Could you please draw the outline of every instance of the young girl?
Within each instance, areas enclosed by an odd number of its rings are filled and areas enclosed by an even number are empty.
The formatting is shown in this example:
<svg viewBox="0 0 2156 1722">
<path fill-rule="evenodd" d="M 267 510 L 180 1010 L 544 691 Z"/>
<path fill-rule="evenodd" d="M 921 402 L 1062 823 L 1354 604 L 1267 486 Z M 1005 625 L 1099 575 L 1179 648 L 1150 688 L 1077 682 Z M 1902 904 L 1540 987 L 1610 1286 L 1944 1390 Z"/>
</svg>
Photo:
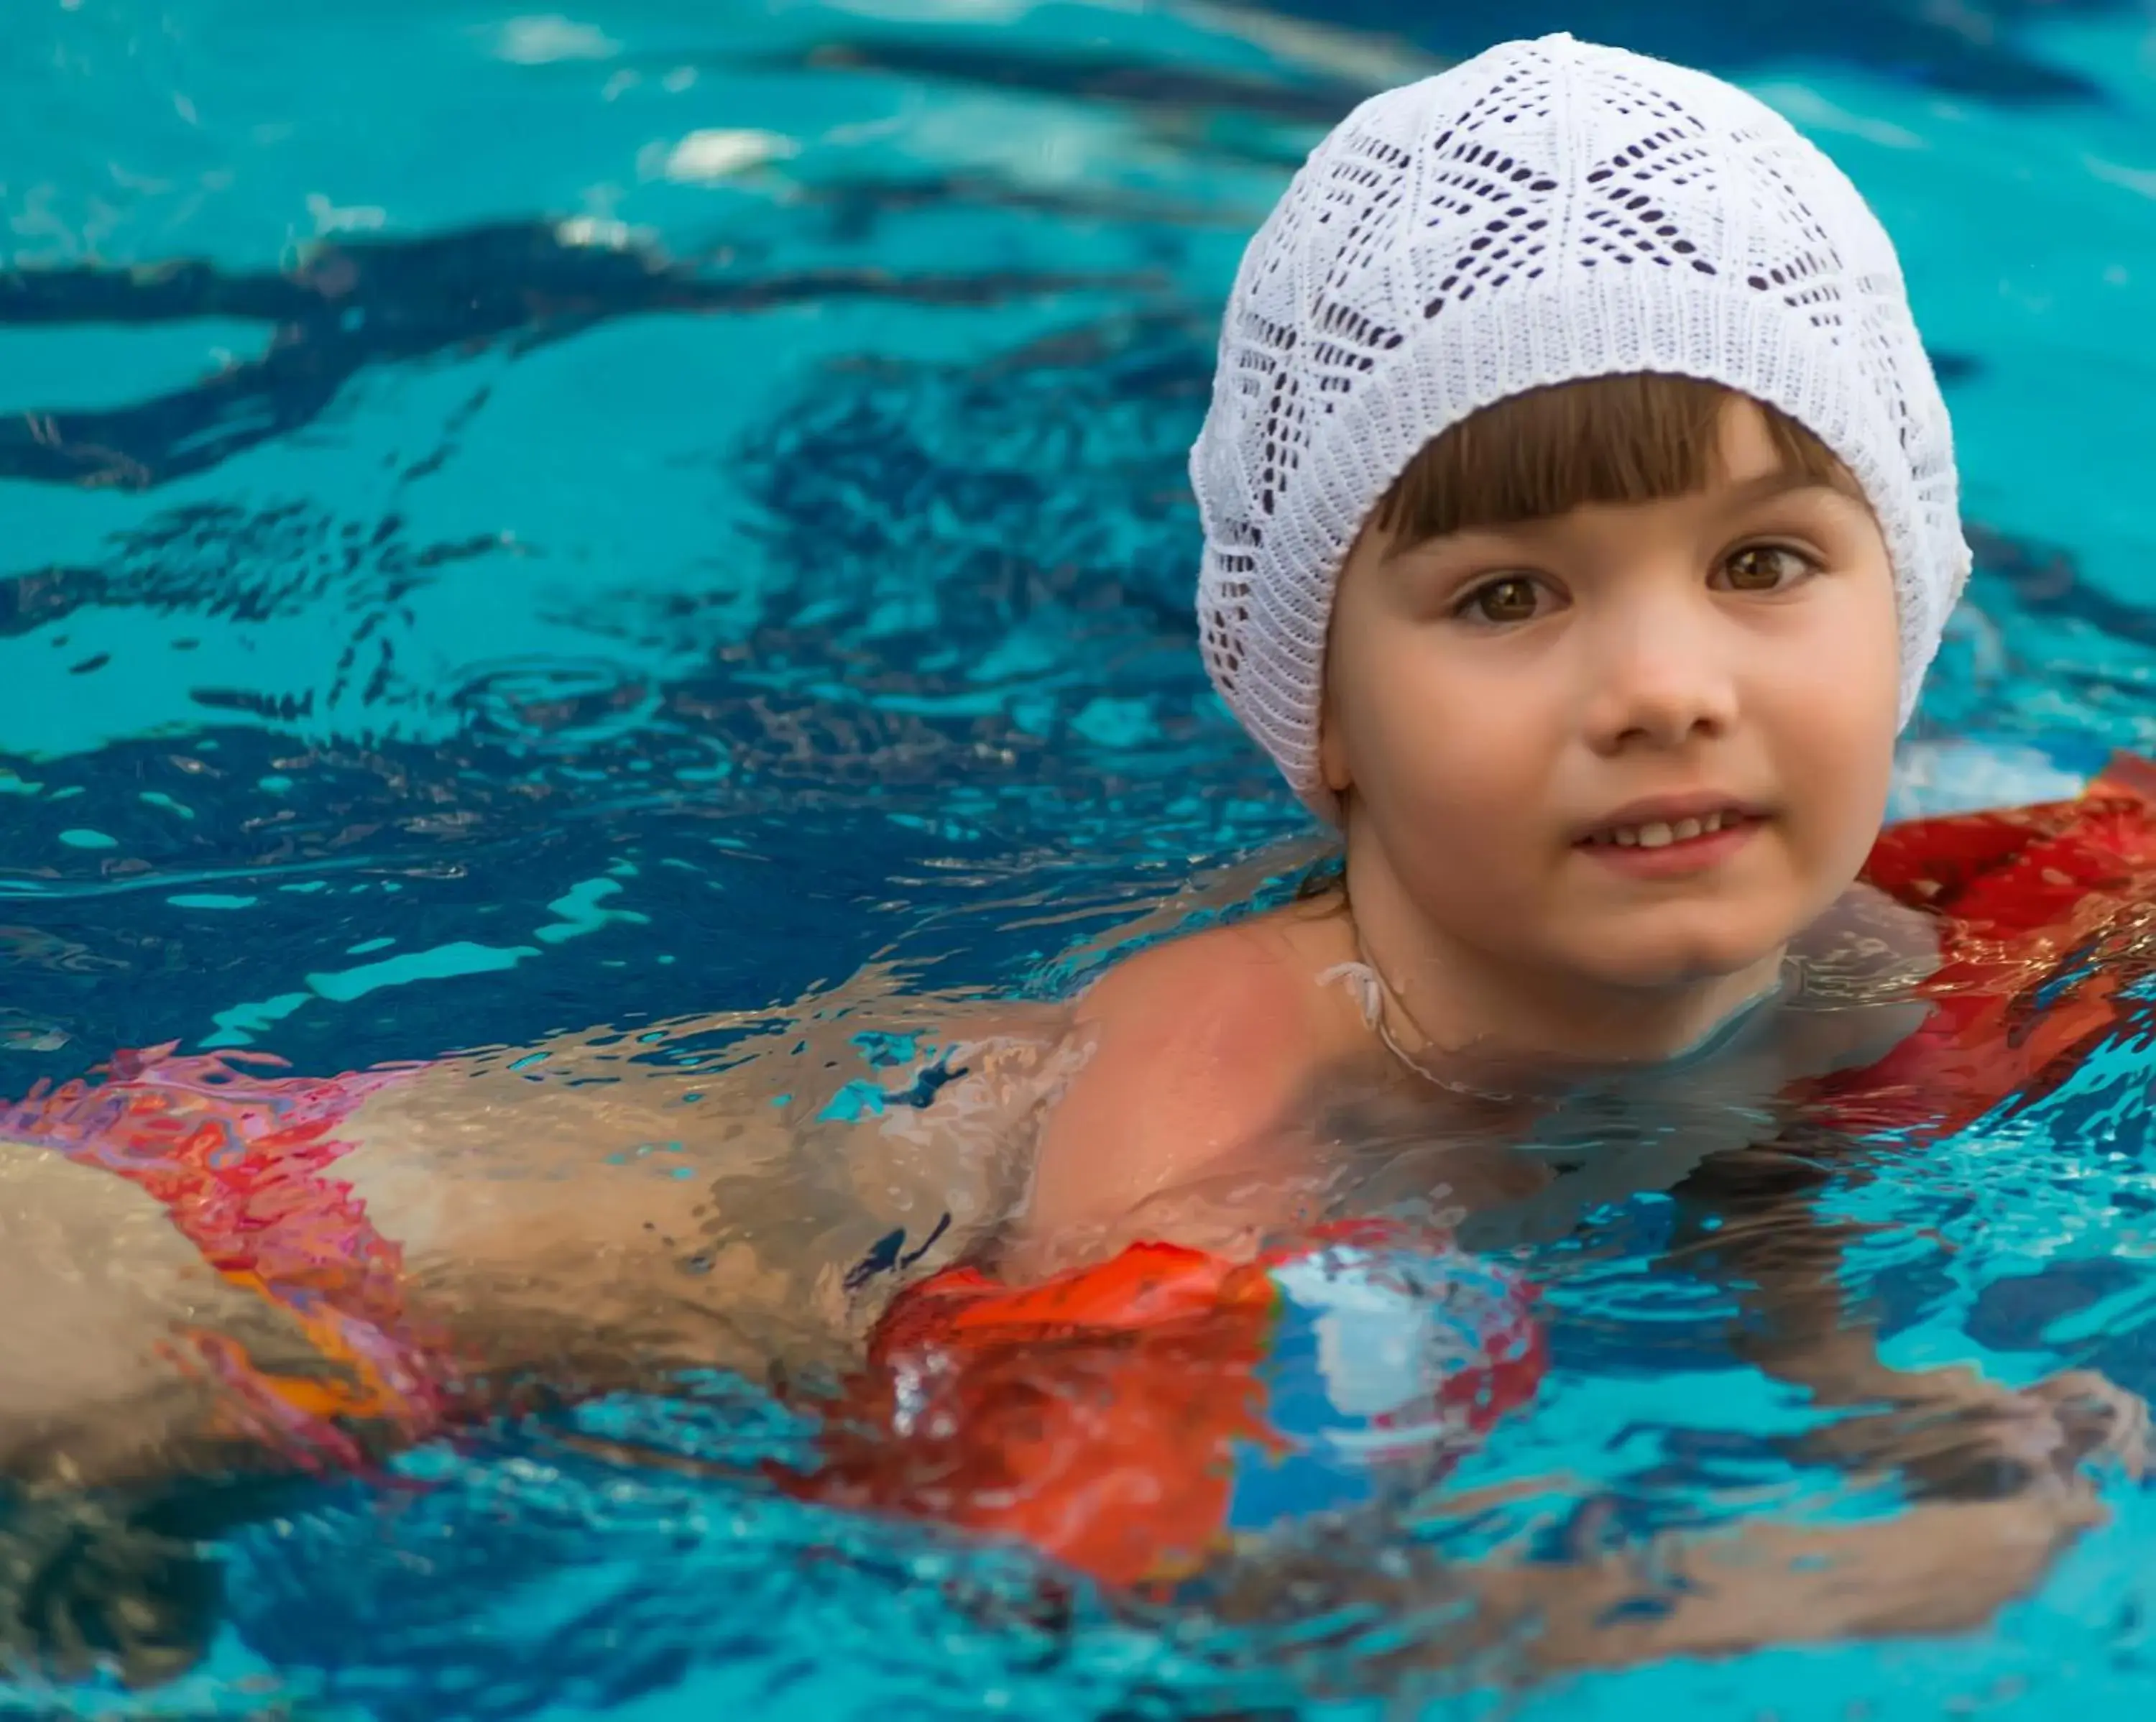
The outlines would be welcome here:
<svg viewBox="0 0 2156 1722">
<path fill-rule="evenodd" d="M 1221 694 L 1342 845 L 1342 865 L 1287 906 L 1142 949 L 1062 1007 L 988 1009 L 904 995 L 881 974 L 795 1010 L 675 1025 L 739 1036 L 701 1068 L 649 1062 L 660 1035 L 589 1036 L 319 1082 L 156 1054 L 0 1113 L 0 1282 L 56 1314 L 0 1336 L 0 1465 L 46 1493 L 195 1469 L 351 1463 L 523 1396 L 659 1385 L 685 1367 L 739 1369 L 828 1411 L 824 1463 L 777 1487 L 1020 1538 L 1116 1586 L 1205 1579 L 1223 1607 L 1281 1594 L 1262 1531 L 1434 1478 L 1537 1385 L 1543 1346 L 1529 1291 L 1479 1252 L 1564 1233 L 1589 1205 L 1644 1189 L 1677 1192 L 1691 1265 L 1725 1275 L 1749 1310 L 1733 1345 L 1845 1416 L 1830 1438 L 1845 1463 L 1908 1474 L 1919 1503 L 1885 1526 L 1773 1529 L 1659 1551 L 1656 1586 L 1617 1557 L 1456 1572 L 1488 1632 L 1537 1619 L 1537 1654 L 1554 1663 L 1972 1623 L 2027 1586 L 2097 1509 L 2081 1462 L 2102 1447 L 2138 1463 L 2139 1405 L 2081 1375 L 2015 1395 L 1964 1371 L 1890 1372 L 1835 1295 L 1840 1231 L 1806 1208 L 1827 1156 L 1864 1140 L 1920 1144 L 2051 1079 L 2108 1028 L 2128 979 L 2156 830 L 2130 770 L 2068 807 L 1880 831 L 1893 748 L 1967 571 L 1948 424 L 1886 236 L 1845 178 L 1771 111 L 1709 77 L 1560 37 L 1512 44 L 1364 105 L 1320 145 L 1249 249 L 1229 304 L 1212 405 L 1192 464 L 1206 536 L 1199 606 L 1205 660 Z M 1337 1584 L 1402 1585 L 1348 1565 Z"/>
</svg>

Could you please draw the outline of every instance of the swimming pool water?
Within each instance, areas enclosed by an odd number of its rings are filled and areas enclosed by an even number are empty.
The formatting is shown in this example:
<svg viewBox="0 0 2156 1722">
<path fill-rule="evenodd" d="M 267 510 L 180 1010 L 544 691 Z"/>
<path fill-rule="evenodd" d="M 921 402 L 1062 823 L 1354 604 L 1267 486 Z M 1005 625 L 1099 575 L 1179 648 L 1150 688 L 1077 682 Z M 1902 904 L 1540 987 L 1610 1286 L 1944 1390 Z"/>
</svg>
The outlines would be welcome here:
<svg viewBox="0 0 2156 1722">
<path fill-rule="evenodd" d="M 2156 14 L 2108 0 L 1482 5 L 904 0 L 604 1 L 557 15 L 465 3 L 34 0 L 0 31 L 0 1094 L 81 1072 L 123 1045 L 264 1050 L 311 1072 L 795 996 L 878 955 L 961 989 L 1052 988 L 1086 938 L 1302 827 L 1203 684 L 1188 611 L 1196 537 L 1181 465 L 1209 382 L 1212 321 L 1243 239 L 1316 133 L 1362 94 L 1509 34 L 1558 27 L 1703 63 L 1745 81 L 1835 152 L 1893 228 L 1956 414 L 1980 568 L 1903 759 L 1905 810 L 2044 795 L 2119 746 L 2156 749 L 2156 529 L 2148 480 L 2156 360 Z M 507 1430 L 478 1449 L 417 1454 L 390 1482 L 317 1489 L 228 1539 L 231 1619 L 201 1670 L 160 1694 L 0 1688 L 5 1714 L 479 1717 L 1376 1714 L 1355 1635 L 1320 1646 L 1112 1614 L 1082 1597 L 1044 1617 L 1018 1557 L 593 1462 L 537 1430 Z M 2156 1157 L 2147 1031 L 2132 1026 L 2064 1093 L 1847 1195 L 1885 1240 L 1851 1266 L 1905 1362 L 1971 1360 L 2012 1380 L 2084 1364 L 2156 1397 Z M 1537 1262 L 1562 1317 L 1553 1388 L 1468 1481 L 1567 1472 L 1657 1523 L 1719 1488 L 1789 1499 L 1805 1485 L 1764 1447 L 1797 1412 L 1714 1345 L 1723 1312 L 1644 1272 L 1658 1198 L 1636 1198 Z M 1789 1652 L 1589 1679 L 1525 1701 L 1527 1716 L 2042 1717 L 2156 1694 L 2156 1511 L 2121 1484 L 2113 1521 L 1980 1639 Z M 777 1409 L 720 1381 L 699 1397 L 592 1411 L 693 1448 L 781 1452 L 798 1433 Z M 1494 1698 L 1435 1696 L 1431 1714 L 1481 1714 Z"/>
</svg>

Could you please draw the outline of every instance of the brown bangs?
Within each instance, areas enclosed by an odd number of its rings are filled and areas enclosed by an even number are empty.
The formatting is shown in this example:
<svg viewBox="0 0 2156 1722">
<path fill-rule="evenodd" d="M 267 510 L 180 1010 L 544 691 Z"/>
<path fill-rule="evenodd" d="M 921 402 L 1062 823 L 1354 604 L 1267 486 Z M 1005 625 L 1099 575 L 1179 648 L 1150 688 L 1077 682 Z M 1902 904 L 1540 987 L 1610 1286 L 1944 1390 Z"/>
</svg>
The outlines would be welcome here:
<svg viewBox="0 0 2156 1722">
<path fill-rule="evenodd" d="M 1378 522 L 1409 544 L 1455 532 L 1553 517 L 1584 506 L 1637 504 L 1704 490 L 1716 476 L 1724 406 L 1738 395 L 1721 384 L 1671 374 L 1623 374 L 1577 381 L 1527 392 L 1479 411 L 1433 440 L 1415 457 L 1378 506 Z M 1784 467 L 1861 498 L 1861 492 L 1843 464 L 1810 430 L 1776 409 L 1761 404 L 1769 435 Z"/>
</svg>

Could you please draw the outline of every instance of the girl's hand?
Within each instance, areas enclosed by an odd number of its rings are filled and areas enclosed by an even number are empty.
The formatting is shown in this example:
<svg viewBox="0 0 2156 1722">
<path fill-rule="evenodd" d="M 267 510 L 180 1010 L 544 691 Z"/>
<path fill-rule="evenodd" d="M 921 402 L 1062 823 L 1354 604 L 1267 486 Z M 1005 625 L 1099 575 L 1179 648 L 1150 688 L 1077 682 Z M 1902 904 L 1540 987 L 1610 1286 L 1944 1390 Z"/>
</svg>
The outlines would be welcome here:
<svg viewBox="0 0 2156 1722">
<path fill-rule="evenodd" d="M 2149 1462 L 2150 1411 L 2144 1401 L 2092 1370 L 2067 1370 L 2020 1390 L 2005 1387 L 1964 1366 L 1951 1366 L 1907 1373 L 1873 1369 L 1866 1395 L 1883 1408 L 1854 1412 L 1800 1440 L 1804 1456 L 1854 1470 L 1901 1473 L 1918 1499 L 1987 1499 L 2013 1494 L 2039 1483 L 2070 1483 L 2082 1481 L 2088 1468 L 2116 1466 L 2134 1482 L 2144 1476 Z M 1845 1403 L 1857 1396 L 1854 1383 L 1844 1380 Z"/>
<path fill-rule="evenodd" d="M 2026 1450 L 2033 1462 L 2046 1462 L 2056 1472 L 2069 1473 L 2100 1458 L 2114 1462 L 2136 1483 L 2146 1476 L 2150 1457 L 2151 1415 L 2148 1403 L 2139 1396 L 2118 1385 L 2097 1371 L 2076 1369 L 2055 1375 L 2015 1396 L 2024 1407 Z"/>
<path fill-rule="evenodd" d="M 1538 1615 L 1542 1630 L 1524 1642 L 1530 1661 L 1543 1668 L 1620 1664 L 1678 1655 L 1727 1656 L 1767 1645 L 1860 1637 L 1958 1633 L 1974 1629 L 2042 1581 L 2057 1555 L 2107 1516 L 2087 1481 L 2046 1478 L 2003 1500 L 1925 1503 L 1875 1523 L 1845 1527 L 1748 1526 L 1720 1536 L 1660 1540 L 1645 1557 L 1614 1556 L 1581 1569 L 1520 1568 L 1492 1577 L 1503 1605 Z"/>
</svg>

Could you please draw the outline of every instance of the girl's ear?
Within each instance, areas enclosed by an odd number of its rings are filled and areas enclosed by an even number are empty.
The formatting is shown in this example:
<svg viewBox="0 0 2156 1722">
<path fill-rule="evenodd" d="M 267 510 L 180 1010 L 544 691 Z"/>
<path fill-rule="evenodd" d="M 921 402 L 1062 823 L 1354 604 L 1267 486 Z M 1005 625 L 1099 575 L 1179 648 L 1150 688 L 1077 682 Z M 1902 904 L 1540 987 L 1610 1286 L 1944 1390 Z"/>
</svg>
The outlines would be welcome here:
<svg viewBox="0 0 2156 1722">
<path fill-rule="evenodd" d="M 1321 779 L 1326 788 L 1337 796 L 1344 795 L 1353 784 L 1353 777 L 1348 763 L 1347 751 L 1331 691 L 1331 681 L 1328 676 L 1326 691 L 1322 694 L 1319 718 L 1319 761 Z"/>
</svg>

